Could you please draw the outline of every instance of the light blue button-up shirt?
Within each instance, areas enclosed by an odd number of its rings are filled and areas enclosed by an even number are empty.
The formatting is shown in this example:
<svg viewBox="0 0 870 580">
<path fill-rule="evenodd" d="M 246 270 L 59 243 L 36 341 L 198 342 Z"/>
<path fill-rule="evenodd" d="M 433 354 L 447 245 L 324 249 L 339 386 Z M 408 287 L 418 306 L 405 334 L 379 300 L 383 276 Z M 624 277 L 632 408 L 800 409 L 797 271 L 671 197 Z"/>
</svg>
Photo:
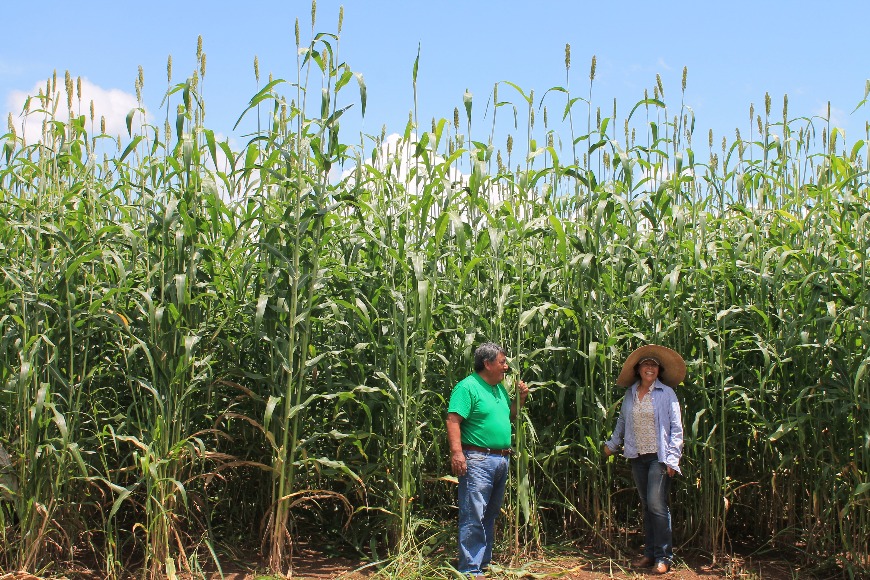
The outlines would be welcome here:
<svg viewBox="0 0 870 580">
<path fill-rule="evenodd" d="M 679 466 L 683 445 L 683 430 L 679 402 L 673 389 L 656 379 L 651 388 L 649 394 L 652 398 L 657 439 L 657 455 L 659 461 L 681 473 Z M 615 453 L 624 442 L 624 457 L 633 458 L 638 456 L 634 430 L 633 409 L 639 384 L 638 381 L 627 390 L 622 402 L 620 413 L 612 437 L 604 444 Z"/>
</svg>

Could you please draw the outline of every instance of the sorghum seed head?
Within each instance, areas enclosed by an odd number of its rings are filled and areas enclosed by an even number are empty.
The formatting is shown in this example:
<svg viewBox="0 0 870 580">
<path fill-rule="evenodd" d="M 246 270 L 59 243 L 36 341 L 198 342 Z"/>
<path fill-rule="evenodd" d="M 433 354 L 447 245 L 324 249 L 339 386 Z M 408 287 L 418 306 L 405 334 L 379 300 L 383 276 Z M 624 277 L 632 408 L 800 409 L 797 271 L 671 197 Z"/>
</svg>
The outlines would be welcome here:
<svg viewBox="0 0 870 580">
<path fill-rule="evenodd" d="M 506 148 L 509 156 L 512 152 L 513 146 L 513 139 L 512 135 L 508 135 L 506 144 Z"/>
<path fill-rule="evenodd" d="M 68 104 L 68 108 L 71 108 L 72 104 L 73 90 L 73 84 L 71 76 L 68 70 L 65 73 L 65 88 L 67 96 Z"/>
<path fill-rule="evenodd" d="M 300 46 L 300 33 L 299 22 L 298 17 L 295 21 L 295 40 L 297 48 Z"/>
<path fill-rule="evenodd" d="M 206 73 L 206 55 L 204 52 L 201 57 L 200 66 L 200 71 L 201 77 L 205 78 L 204 77 Z"/>
<path fill-rule="evenodd" d="M 100 124 L 100 128 L 101 134 L 105 134 L 106 130 L 106 121 L 105 116 L 101 116 Z"/>
<path fill-rule="evenodd" d="M 95 118 L 95 107 L 93 99 L 92 101 L 91 99 L 89 108 L 90 118 L 92 122 Z"/>
<path fill-rule="evenodd" d="M 687 85 L 687 68 L 688 67 L 684 66 L 682 76 L 682 91 L 685 92 Z"/>
<path fill-rule="evenodd" d="M 590 81 L 594 81 L 595 75 L 596 74 L 597 58 L 594 54 L 591 61 L 590 74 Z"/>
<path fill-rule="evenodd" d="M 713 131 L 714 130 L 710 129 L 708 135 L 708 145 L 711 149 L 713 144 L 714 138 Z"/>
<path fill-rule="evenodd" d="M 788 98 L 787 94 L 784 94 L 783 101 L 783 116 L 784 120 L 787 120 L 788 115 L 787 110 L 788 112 Z"/>
<path fill-rule="evenodd" d="M 757 115 L 756 118 L 758 131 L 761 136 L 764 132 L 762 122 L 760 115 Z"/>
<path fill-rule="evenodd" d="M 660 74 L 656 73 L 656 81 L 659 95 L 660 94 L 664 98 L 664 94 L 663 85 Z"/>
<path fill-rule="evenodd" d="M 341 33 L 343 24 L 344 13 L 344 9 L 343 5 L 341 5 L 339 10 L 338 31 L 339 35 Z"/>
<path fill-rule="evenodd" d="M 571 48 L 569 43 L 566 43 L 565 48 L 565 65 L 566 69 L 570 69 L 571 52 Z"/>
<path fill-rule="evenodd" d="M 171 84 L 172 76 L 172 58 L 171 53 L 168 57 L 167 62 L 167 82 Z"/>
<path fill-rule="evenodd" d="M 259 67 L 258 58 L 255 54 L 254 61 L 254 69 L 255 77 L 256 81 L 259 81 Z"/>
<path fill-rule="evenodd" d="M 458 107 L 455 107 L 454 110 L 453 121 L 454 127 L 457 131 L 458 130 L 460 125 L 460 117 Z"/>
<path fill-rule="evenodd" d="M 770 115 L 771 102 L 771 98 L 768 92 L 766 92 L 765 95 L 765 110 L 766 116 Z"/>
<path fill-rule="evenodd" d="M 196 57 L 197 61 L 199 61 L 202 55 L 203 51 L 203 43 L 202 36 L 198 34 L 196 52 Z"/>
<path fill-rule="evenodd" d="M 314 27 L 316 20 L 316 0 L 312 0 L 311 11 L 311 21 L 312 27 Z"/>
</svg>

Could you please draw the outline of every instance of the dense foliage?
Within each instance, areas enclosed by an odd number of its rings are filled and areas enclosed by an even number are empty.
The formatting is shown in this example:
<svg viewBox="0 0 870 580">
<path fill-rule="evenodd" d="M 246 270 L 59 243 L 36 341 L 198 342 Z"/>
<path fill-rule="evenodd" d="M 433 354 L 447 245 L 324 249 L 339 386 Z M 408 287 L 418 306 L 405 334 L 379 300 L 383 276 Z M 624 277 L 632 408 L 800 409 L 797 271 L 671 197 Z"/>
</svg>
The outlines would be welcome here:
<svg viewBox="0 0 870 580">
<path fill-rule="evenodd" d="M 689 368 L 682 399 L 686 432 L 684 474 L 674 486 L 674 518 L 678 547 L 702 549 L 717 558 L 744 544 L 798 550 L 802 558 L 855 574 L 870 569 L 870 423 L 867 139 L 850 142 L 824 119 L 773 114 L 770 99 L 750 120 L 751 133 L 720 144 L 694 135 L 695 119 L 689 108 L 668 109 L 660 82 L 626 114 L 603 112 L 589 99 L 557 86 L 540 100 L 507 82 L 494 87 L 488 113 L 494 130 L 482 140 L 472 137 L 472 94 L 448 119 L 410 120 L 402 137 L 361 135 L 358 146 L 341 140 L 340 118 L 365 110 L 366 84 L 338 58 L 339 36 L 319 33 L 300 50 L 297 82 L 270 78 L 243 112 L 262 126 L 239 151 L 217 137 L 203 122 L 202 68 L 181 84 L 168 79 L 165 127 L 149 124 L 143 109 L 131 112 L 128 137 L 107 136 L 72 85 L 52 80 L 8 126 L 0 161 L 0 442 L 9 455 L 2 474 L 0 569 L 59 570 L 75 563 L 97 566 L 110 578 L 139 566 L 155 577 L 203 567 L 260 548 L 274 572 L 287 571 L 297 541 L 347 547 L 373 558 L 416 558 L 453 541 L 455 485 L 449 475 L 443 419 L 450 388 L 470 370 L 472 347 L 487 339 L 505 344 L 518 374 L 533 387 L 529 405 L 516 425 L 517 449 L 501 541 L 515 555 L 558 541 L 589 540 L 611 551 L 625 550 L 625 532 L 639 517 L 625 461 L 603 461 L 599 448 L 612 429 L 622 392 L 612 384 L 628 351 L 650 341 L 681 351 Z M 497 122 L 514 129 L 503 150 L 493 142 Z M 42 126 L 40 141 L 25 143 L 23 126 Z"/>
</svg>

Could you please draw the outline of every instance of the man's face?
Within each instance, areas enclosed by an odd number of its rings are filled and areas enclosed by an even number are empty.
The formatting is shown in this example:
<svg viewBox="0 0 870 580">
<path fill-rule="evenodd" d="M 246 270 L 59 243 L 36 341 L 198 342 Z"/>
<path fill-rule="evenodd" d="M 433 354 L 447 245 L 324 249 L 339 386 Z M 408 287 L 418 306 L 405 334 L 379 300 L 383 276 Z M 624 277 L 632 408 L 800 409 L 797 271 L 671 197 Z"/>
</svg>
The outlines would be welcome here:
<svg viewBox="0 0 870 580">
<path fill-rule="evenodd" d="M 509 369 L 509 365 L 506 356 L 500 352 L 494 361 L 488 361 L 484 364 L 495 380 L 496 378 L 499 383 L 503 380 L 506 373 Z"/>
</svg>

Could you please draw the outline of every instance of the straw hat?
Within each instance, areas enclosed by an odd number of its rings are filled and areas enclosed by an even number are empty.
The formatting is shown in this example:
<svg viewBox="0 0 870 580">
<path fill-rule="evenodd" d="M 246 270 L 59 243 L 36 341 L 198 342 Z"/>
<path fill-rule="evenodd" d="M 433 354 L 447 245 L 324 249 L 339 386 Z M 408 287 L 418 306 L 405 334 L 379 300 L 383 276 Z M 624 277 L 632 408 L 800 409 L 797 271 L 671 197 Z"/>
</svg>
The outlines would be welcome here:
<svg viewBox="0 0 870 580">
<path fill-rule="evenodd" d="M 663 372 L 660 371 L 659 380 L 669 386 L 676 387 L 684 380 L 686 373 L 686 364 L 680 354 L 669 348 L 660 345 L 650 344 L 641 347 L 632 352 L 626 360 L 616 382 L 619 387 L 630 387 L 637 379 L 634 367 L 643 360 L 651 358 L 656 360 L 663 368 Z"/>
</svg>

